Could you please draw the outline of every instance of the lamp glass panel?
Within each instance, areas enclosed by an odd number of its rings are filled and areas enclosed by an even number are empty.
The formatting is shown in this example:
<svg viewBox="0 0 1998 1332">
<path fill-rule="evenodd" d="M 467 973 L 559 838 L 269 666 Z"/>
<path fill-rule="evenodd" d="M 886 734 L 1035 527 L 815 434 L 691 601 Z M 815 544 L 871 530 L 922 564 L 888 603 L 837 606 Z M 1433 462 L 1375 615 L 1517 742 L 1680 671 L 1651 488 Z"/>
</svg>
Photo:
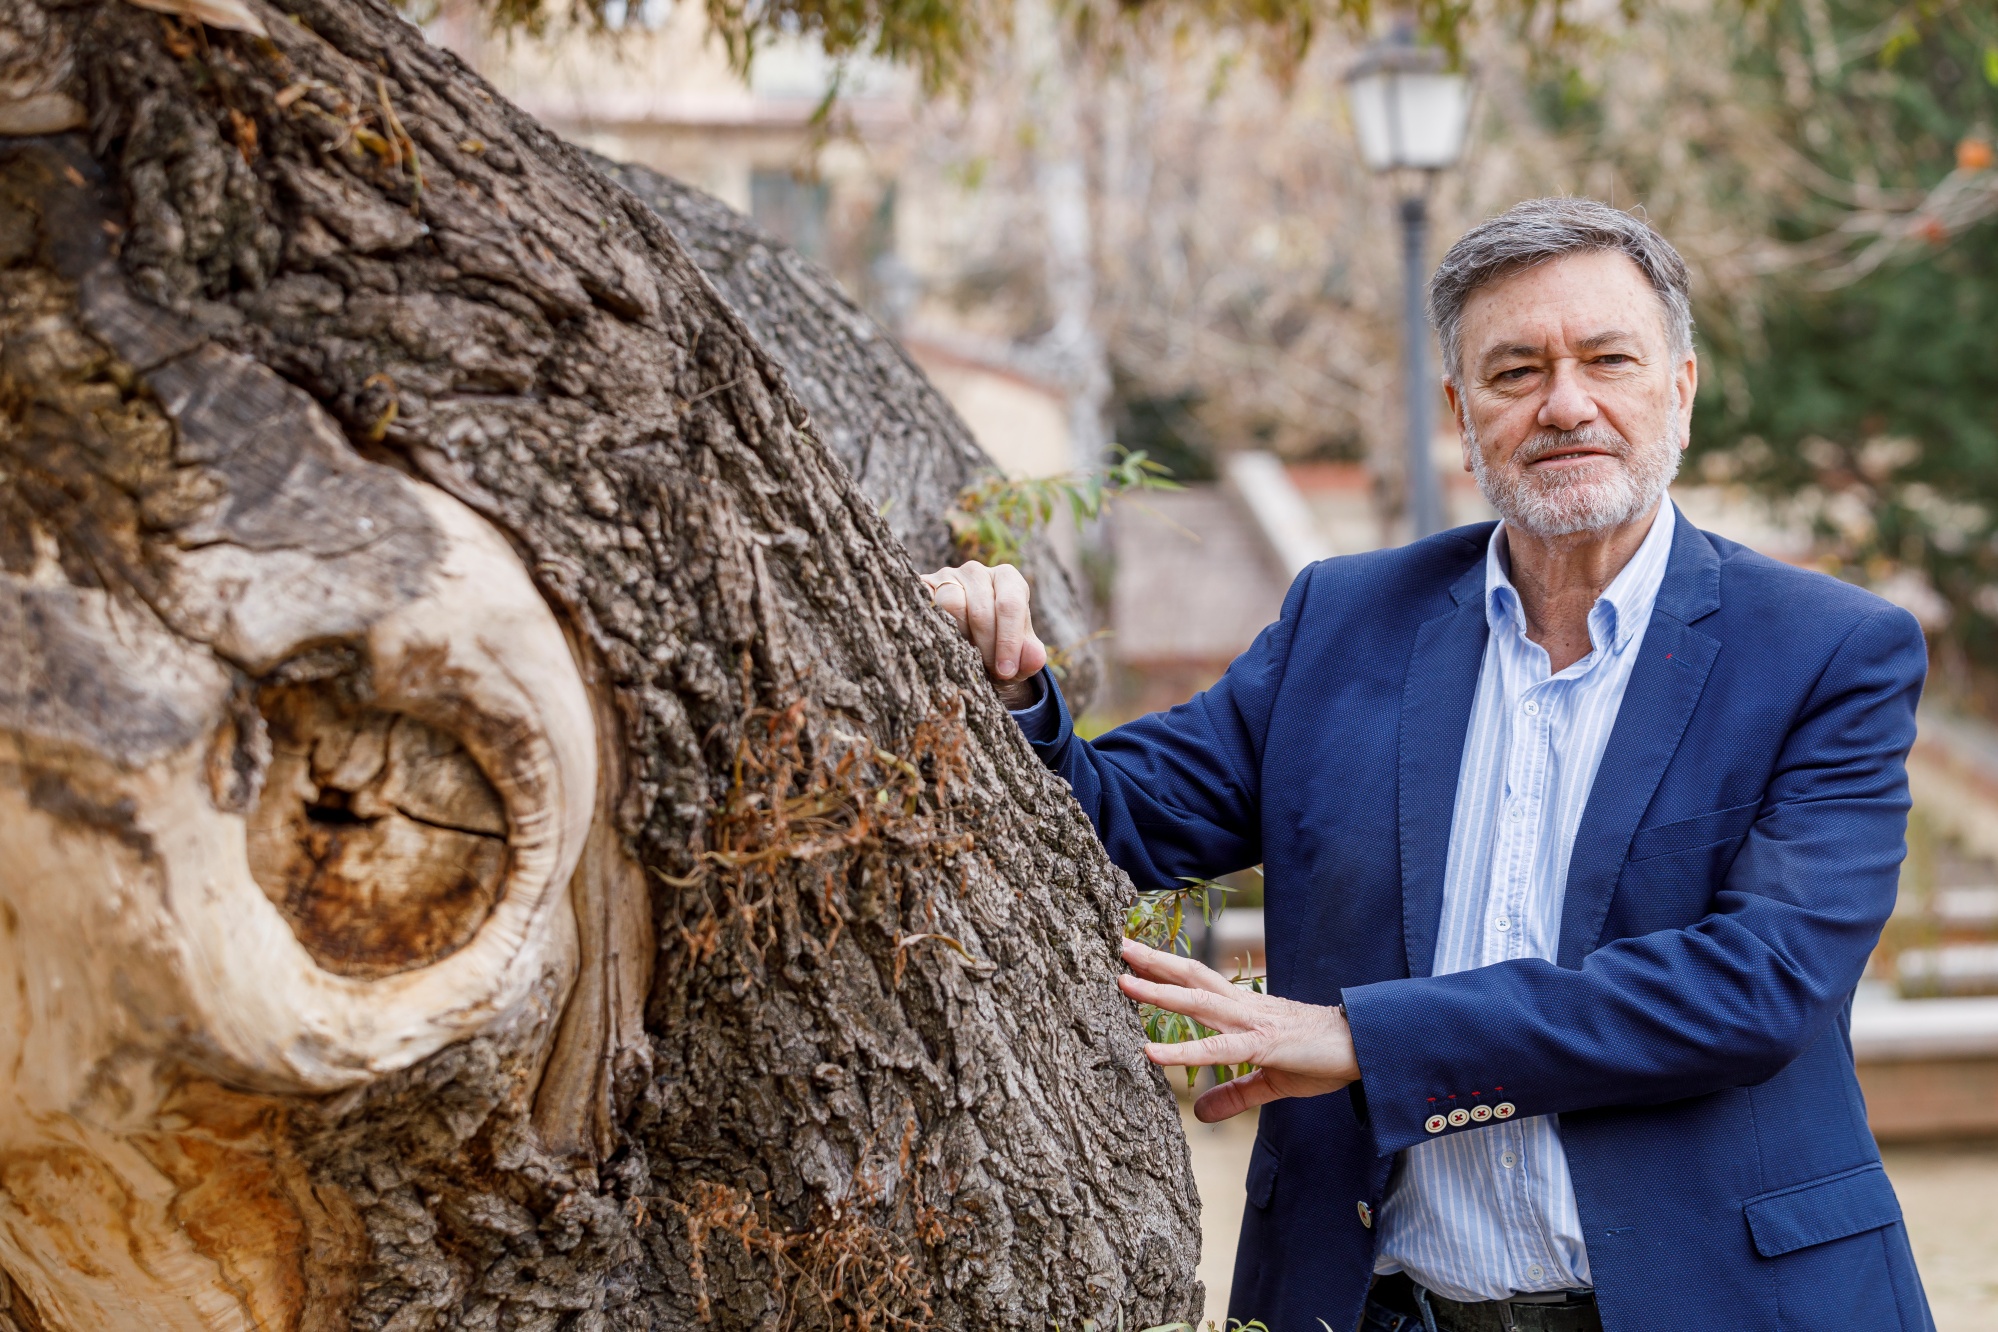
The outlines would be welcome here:
<svg viewBox="0 0 1998 1332">
<path fill-rule="evenodd" d="M 1460 75 L 1444 73 L 1403 73 L 1392 80 L 1393 113 L 1387 117 L 1394 131 L 1394 166 L 1440 170 L 1454 164 L 1462 149 L 1468 106 L 1466 82 Z"/>
<path fill-rule="evenodd" d="M 1390 116 L 1390 99 L 1395 76 L 1376 72 L 1353 79 L 1348 83 L 1348 103 L 1362 157 L 1368 168 L 1377 171 L 1387 170 L 1397 165 L 1396 143 Z"/>
</svg>

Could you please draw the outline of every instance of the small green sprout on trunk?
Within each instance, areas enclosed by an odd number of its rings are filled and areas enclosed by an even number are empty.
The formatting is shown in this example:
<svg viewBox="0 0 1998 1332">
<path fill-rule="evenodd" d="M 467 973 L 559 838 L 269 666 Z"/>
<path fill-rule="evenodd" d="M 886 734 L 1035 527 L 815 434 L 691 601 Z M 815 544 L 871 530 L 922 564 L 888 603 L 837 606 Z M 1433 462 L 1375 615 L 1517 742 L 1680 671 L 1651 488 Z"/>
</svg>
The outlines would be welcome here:
<svg viewBox="0 0 1998 1332">
<path fill-rule="evenodd" d="M 1138 490 L 1181 490 L 1165 466 L 1149 459 L 1144 452 L 1119 449 L 1117 461 L 1106 467 L 1042 478 L 1010 478 L 996 473 L 985 475 L 959 492 L 955 507 L 946 516 L 959 557 L 987 564 L 1019 564 L 1026 537 L 1047 524 L 1065 504 L 1078 524 L 1100 517 L 1113 498 Z"/>
</svg>

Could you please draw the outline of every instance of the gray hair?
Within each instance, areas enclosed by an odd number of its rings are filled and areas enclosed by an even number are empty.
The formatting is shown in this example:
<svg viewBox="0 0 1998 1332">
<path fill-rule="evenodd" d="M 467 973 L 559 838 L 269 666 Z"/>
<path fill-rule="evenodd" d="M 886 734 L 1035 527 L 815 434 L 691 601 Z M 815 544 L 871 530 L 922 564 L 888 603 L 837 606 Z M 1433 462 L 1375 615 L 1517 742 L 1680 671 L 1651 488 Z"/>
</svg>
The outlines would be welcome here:
<svg viewBox="0 0 1998 1332">
<path fill-rule="evenodd" d="M 1688 269 L 1679 253 L 1644 219 L 1589 198 L 1529 199 L 1472 228 L 1449 249 L 1432 278 L 1428 299 L 1429 317 L 1440 338 L 1445 373 L 1455 382 L 1461 373 L 1460 323 L 1464 305 L 1475 290 L 1542 263 L 1579 253 L 1612 251 L 1624 254 L 1642 271 L 1662 303 L 1667 335 L 1675 358 L 1692 349 L 1692 322 Z"/>
</svg>

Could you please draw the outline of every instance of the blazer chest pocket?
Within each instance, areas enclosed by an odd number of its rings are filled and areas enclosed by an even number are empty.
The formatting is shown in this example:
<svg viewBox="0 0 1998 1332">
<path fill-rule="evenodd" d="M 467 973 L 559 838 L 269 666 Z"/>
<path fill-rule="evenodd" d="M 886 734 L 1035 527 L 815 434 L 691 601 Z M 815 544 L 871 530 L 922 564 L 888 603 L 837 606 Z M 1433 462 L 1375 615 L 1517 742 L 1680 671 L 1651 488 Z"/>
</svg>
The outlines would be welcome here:
<svg viewBox="0 0 1998 1332">
<path fill-rule="evenodd" d="M 1751 802 L 1684 819 L 1640 829 L 1632 839 L 1628 859 L 1631 863 L 1704 848 L 1740 839 L 1752 825 L 1760 809 L 1760 802 Z"/>
<path fill-rule="evenodd" d="M 1751 1198 L 1743 1206 L 1756 1251 L 1768 1259 L 1809 1247 L 1888 1226 L 1902 1219 L 1898 1202 L 1881 1165 L 1876 1163 L 1811 1182 Z"/>
</svg>

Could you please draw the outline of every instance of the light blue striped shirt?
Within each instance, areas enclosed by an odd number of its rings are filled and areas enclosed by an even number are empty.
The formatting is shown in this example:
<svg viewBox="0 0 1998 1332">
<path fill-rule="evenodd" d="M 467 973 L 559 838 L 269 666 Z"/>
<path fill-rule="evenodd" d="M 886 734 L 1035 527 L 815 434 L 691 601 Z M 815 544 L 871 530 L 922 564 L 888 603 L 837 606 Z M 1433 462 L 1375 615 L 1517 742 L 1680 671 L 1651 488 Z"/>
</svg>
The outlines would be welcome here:
<svg viewBox="0 0 1998 1332">
<path fill-rule="evenodd" d="M 1556 958 L 1570 856 L 1583 812 L 1648 624 L 1670 552 L 1675 513 L 1667 500 L 1635 555 L 1599 598 L 1587 618 L 1592 652 L 1551 677 L 1548 653 L 1529 639 L 1519 596 L 1509 579 L 1503 525 L 1493 535 L 1486 557 L 1486 613 L 1490 631 L 1466 738 L 1454 810 L 1433 973 L 1440 975 L 1522 958 Z M 1501 1299 L 1512 1294 L 1592 1287 L 1589 1262 L 1556 1116 L 1505 1121 L 1413 1146 L 1401 1154 L 1380 1213 L 1376 1272 L 1402 1272 L 1448 1298 L 1467 1301 Z"/>
</svg>

